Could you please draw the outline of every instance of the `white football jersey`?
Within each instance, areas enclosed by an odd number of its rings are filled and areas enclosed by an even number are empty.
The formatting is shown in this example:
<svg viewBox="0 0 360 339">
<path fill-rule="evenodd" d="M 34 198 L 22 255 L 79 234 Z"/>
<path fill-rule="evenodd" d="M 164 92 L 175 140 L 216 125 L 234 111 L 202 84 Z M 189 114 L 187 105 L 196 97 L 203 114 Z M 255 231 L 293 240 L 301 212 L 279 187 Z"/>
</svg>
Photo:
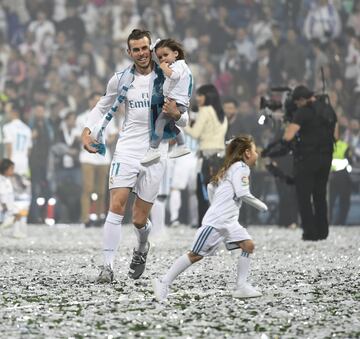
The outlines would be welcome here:
<svg viewBox="0 0 360 339">
<path fill-rule="evenodd" d="M 184 60 L 178 60 L 173 63 L 169 66 L 173 72 L 171 77 L 166 77 L 163 87 L 164 96 L 173 99 L 178 103 L 188 107 L 192 92 L 193 85 L 193 81 L 191 72 Z"/>
<path fill-rule="evenodd" d="M 130 85 L 126 95 L 125 104 L 125 110 L 122 127 L 119 136 L 114 156 L 120 162 L 132 163 L 133 160 L 140 161 L 150 147 L 150 138 L 152 130 L 151 121 L 150 102 L 153 89 L 153 83 L 157 73 L 153 71 L 147 75 L 141 75 L 136 72 L 133 81 Z M 92 110 L 85 125 L 91 130 L 102 117 L 102 116 L 108 112 L 114 103 L 118 95 L 118 87 L 122 72 L 117 72 L 108 82 L 106 93 L 98 102 Z M 162 155 L 162 158 L 166 158 L 168 147 L 168 140 L 163 140 L 160 144 L 159 149 Z M 188 119 L 188 114 L 181 114 L 181 118 L 175 123 L 179 126 L 186 126 Z"/>
<path fill-rule="evenodd" d="M 8 212 L 10 213 L 15 212 L 16 209 L 15 204 L 14 192 L 12 184 L 10 179 L 9 178 L 2 175 L 0 175 L 0 205 L 5 205 Z"/>
<path fill-rule="evenodd" d="M 20 119 L 16 119 L 8 123 L 3 126 L 4 139 L 4 143 L 10 143 L 12 147 L 12 151 L 11 158 L 15 165 L 14 169 L 17 174 L 21 175 L 25 175 L 29 174 L 29 151 L 32 146 L 32 136 L 31 129 L 24 123 Z"/>
<path fill-rule="evenodd" d="M 248 195 L 250 195 L 249 182 L 250 169 L 244 162 L 240 161 L 230 166 L 224 177 L 217 186 L 209 183 L 208 188 L 211 204 L 204 217 L 201 225 L 211 226 L 215 228 L 228 224 L 238 223 L 239 212 L 242 202 L 241 197 Z"/>
</svg>

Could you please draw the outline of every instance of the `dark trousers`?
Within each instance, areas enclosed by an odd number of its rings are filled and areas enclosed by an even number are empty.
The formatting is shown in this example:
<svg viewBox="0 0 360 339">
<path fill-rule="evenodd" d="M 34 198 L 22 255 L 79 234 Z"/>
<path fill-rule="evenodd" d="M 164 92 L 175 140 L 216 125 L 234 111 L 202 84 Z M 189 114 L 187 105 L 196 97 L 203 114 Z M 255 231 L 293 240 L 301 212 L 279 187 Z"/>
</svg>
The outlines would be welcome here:
<svg viewBox="0 0 360 339">
<path fill-rule="evenodd" d="M 28 219 L 28 223 L 43 223 L 45 217 L 45 213 L 46 205 L 38 206 L 37 202 L 37 198 L 42 197 L 47 201 L 50 196 L 49 186 L 46 178 L 47 170 L 46 166 L 42 166 L 44 167 L 31 168 L 31 201 Z"/>
<path fill-rule="evenodd" d="M 303 231 L 303 240 L 319 240 L 327 238 L 329 229 L 327 213 L 327 205 L 326 196 L 327 184 L 332 158 L 332 154 L 312 154 L 307 156 L 295 157 L 294 164 L 295 183 L 299 210 Z"/>
<path fill-rule="evenodd" d="M 336 172 L 332 172 L 330 176 L 329 192 L 330 198 L 330 215 L 332 224 L 339 225 L 345 225 L 347 217 L 350 207 L 350 201 L 352 190 L 352 184 L 350 176 L 346 169 Z M 335 216 L 334 206 L 337 199 L 338 201 L 338 212 Z"/>
<path fill-rule="evenodd" d="M 279 179 L 276 179 L 275 182 L 279 198 L 278 212 L 279 212 L 278 218 L 278 222 L 279 226 L 288 226 L 293 223 L 297 223 L 298 215 L 297 199 L 296 196 L 295 187 L 292 185 L 290 185 Z"/>
</svg>

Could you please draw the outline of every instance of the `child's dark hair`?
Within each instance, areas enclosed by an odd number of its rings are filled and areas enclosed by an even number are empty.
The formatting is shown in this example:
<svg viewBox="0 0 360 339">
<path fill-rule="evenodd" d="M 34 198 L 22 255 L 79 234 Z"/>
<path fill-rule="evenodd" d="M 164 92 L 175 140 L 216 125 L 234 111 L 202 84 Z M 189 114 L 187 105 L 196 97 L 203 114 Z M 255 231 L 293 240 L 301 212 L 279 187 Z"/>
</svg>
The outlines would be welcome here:
<svg viewBox="0 0 360 339">
<path fill-rule="evenodd" d="M 184 60 L 185 58 L 185 53 L 182 44 L 173 39 L 162 39 L 157 43 L 155 47 L 155 52 L 158 48 L 165 47 L 166 47 L 172 50 L 173 51 L 177 51 L 178 53 L 177 60 Z"/>
<path fill-rule="evenodd" d="M 5 158 L 1 160 L 0 161 L 0 174 L 2 174 L 2 175 L 6 173 L 6 172 L 10 167 L 14 166 L 14 162 L 9 159 Z"/>
<path fill-rule="evenodd" d="M 128 37 L 127 42 L 128 48 L 130 51 L 130 43 L 129 45 L 130 40 L 139 40 L 145 37 L 147 37 L 149 40 L 150 45 L 151 43 L 151 36 L 150 32 L 146 30 L 134 29 L 130 34 Z"/>
<path fill-rule="evenodd" d="M 253 143 L 254 145 L 254 140 L 251 136 L 247 135 L 242 135 L 236 137 L 227 145 L 226 150 L 225 160 L 223 165 L 217 173 L 217 174 L 212 177 L 211 182 L 218 184 L 232 164 L 239 161 L 244 161 L 244 155 L 245 151 L 251 149 Z"/>
</svg>

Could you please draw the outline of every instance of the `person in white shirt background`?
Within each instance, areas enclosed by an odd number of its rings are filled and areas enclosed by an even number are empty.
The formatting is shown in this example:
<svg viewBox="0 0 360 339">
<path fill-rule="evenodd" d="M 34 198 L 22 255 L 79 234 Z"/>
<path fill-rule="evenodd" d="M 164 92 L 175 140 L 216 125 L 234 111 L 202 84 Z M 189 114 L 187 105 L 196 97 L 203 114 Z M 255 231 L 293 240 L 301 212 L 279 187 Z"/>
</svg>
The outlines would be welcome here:
<svg viewBox="0 0 360 339">
<path fill-rule="evenodd" d="M 169 159 L 171 176 L 170 187 L 169 207 L 170 217 L 170 227 L 175 227 L 180 225 L 180 210 L 183 205 L 186 205 L 186 209 L 188 212 L 188 224 L 195 228 L 199 227 L 198 216 L 198 202 L 196 194 L 196 190 L 198 169 L 198 158 L 196 154 L 198 150 L 198 141 L 185 133 L 185 142 L 187 146 L 191 151 L 191 153 L 182 157 L 179 157 L 175 159 Z M 182 199 L 182 191 L 186 191 L 186 199 Z"/>
<path fill-rule="evenodd" d="M 191 97 L 193 85 L 193 81 L 191 72 L 185 61 L 185 54 L 182 45 L 178 42 L 172 39 L 164 39 L 157 42 L 154 47 L 156 55 L 160 63 L 160 67 L 163 71 L 166 78 L 163 87 L 163 92 L 166 100 L 170 99 L 175 100 L 180 113 L 187 112 L 189 105 L 189 101 Z M 191 153 L 185 143 L 184 132 L 177 128 L 171 120 L 161 112 L 155 123 L 155 132 L 152 136 L 149 150 L 141 162 L 143 165 L 160 158 L 160 152 L 158 147 L 163 137 L 165 124 L 171 123 L 171 128 L 176 132 L 177 147 L 169 153 L 170 158 L 175 158 Z"/>
<path fill-rule="evenodd" d="M 211 204 L 202 221 L 202 225 L 197 231 L 191 250 L 177 259 L 166 273 L 159 279 L 153 280 L 154 293 L 157 300 L 162 301 L 167 298 L 170 286 L 178 275 L 205 256 L 212 255 L 223 241 L 227 249 L 232 250 L 241 248 L 242 252 L 237 263 L 237 274 L 236 289 L 233 294 L 234 297 L 242 298 L 257 297 L 263 295 L 247 282 L 250 266 L 250 254 L 254 252 L 255 244 L 245 228 L 238 223 L 240 208 L 243 201 L 262 211 L 267 211 L 267 207 L 263 202 L 256 198 L 250 193 L 249 184 L 250 167 L 255 165 L 258 156 L 253 138 L 249 136 L 238 136 L 233 139 L 227 147 L 224 164 L 212 179 L 208 186 L 209 199 Z"/>
<path fill-rule="evenodd" d="M 32 133 L 30 127 L 20 120 L 20 108 L 16 101 L 8 101 L 5 106 L 5 111 L 10 121 L 3 126 L 4 143 L 5 147 L 5 157 L 13 161 L 14 163 L 14 178 L 13 182 L 15 194 L 15 200 L 17 205 L 21 210 L 25 217 L 28 215 L 31 199 L 31 188 L 30 179 L 29 157 L 32 146 Z"/>
<path fill-rule="evenodd" d="M 13 161 L 15 165 L 15 173 L 21 176 L 30 176 L 29 163 L 29 155 L 32 145 L 32 133 L 30 127 L 20 120 L 20 110 L 18 105 L 13 101 L 9 101 L 5 106 L 5 110 L 8 116 L 10 121 L 3 126 L 4 141 L 5 147 L 5 156 Z"/>
</svg>

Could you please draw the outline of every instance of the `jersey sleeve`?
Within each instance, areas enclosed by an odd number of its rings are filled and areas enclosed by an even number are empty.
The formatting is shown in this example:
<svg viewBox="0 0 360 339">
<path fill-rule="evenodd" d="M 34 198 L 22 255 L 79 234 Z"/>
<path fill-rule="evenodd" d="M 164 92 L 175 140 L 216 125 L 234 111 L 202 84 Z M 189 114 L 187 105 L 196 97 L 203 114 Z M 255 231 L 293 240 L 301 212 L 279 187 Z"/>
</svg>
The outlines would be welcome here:
<svg viewBox="0 0 360 339">
<path fill-rule="evenodd" d="M 9 128 L 10 127 L 5 125 L 3 128 L 4 141 L 2 142 L 7 143 L 12 143 L 13 141 L 13 137 L 12 139 L 13 134 Z"/>
<path fill-rule="evenodd" d="M 182 69 L 181 65 L 177 62 L 173 63 L 175 64 L 170 65 L 170 67 L 172 71 L 172 73 L 170 77 L 171 80 L 176 80 L 180 79 L 182 71 Z"/>
<path fill-rule="evenodd" d="M 235 169 L 234 167 L 234 171 L 231 177 L 231 181 L 234 188 L 235 194 L 237 198 L 241 198 L 243 196 L 250 195 L 250 184 L 249 179 L 250 171 L 249 167 L 244 164 L 239 163 Z"/>
<path fill-rule="evenodd" d="M 87 120 L 84 126 L 90 129 L 102 118 L 102 116 L 109 111 L 117 97 L 119 80 L 117 74 L 114 74 L 112 78 L 109 81 L 107 85 L 106 92 L 99 100 L 95 106 L 90 112 Z"/>
</svg>

